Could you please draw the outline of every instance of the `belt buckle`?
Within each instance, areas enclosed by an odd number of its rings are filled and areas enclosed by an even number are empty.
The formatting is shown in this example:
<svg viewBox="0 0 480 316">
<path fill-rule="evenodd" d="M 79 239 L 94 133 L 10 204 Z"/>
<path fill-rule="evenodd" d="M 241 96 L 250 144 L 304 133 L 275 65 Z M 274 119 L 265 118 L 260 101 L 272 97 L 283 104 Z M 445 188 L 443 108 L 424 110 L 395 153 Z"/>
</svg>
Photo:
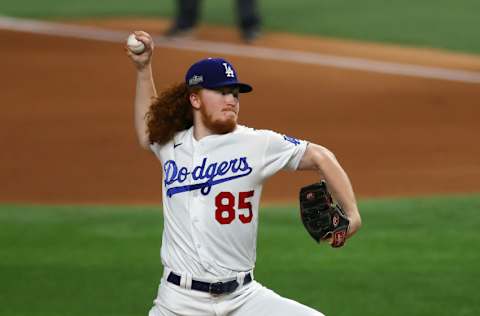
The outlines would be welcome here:
<svg viewBox="0 0 480 316">
<path fill-rule="evenodd" d="M 211 294 L 218 295 L 223 294 L 223 282 L 218 282 L 214 283 L 210 283 L 209 288 L 209 293 Z"/>
</svg>

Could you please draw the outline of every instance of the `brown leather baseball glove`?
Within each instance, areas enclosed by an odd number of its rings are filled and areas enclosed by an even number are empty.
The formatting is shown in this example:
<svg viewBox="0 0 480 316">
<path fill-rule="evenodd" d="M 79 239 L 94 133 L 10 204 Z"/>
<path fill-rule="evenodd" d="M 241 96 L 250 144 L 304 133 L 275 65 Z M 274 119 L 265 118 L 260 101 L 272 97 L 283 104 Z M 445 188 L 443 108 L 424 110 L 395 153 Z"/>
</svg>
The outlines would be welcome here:
<svg viewBox="0 0 480 316">
<path fill-rule="evenodd" d="M 317 242 L 329 240 L 332 247 L 340 247 L 344 245 L 346 238 L 349 225 L 349 220 L 339 205 L 334 202 L 327 188 L 326 182 L 322 180 L 321 182 L 303 187 L 300 191 L 300 212 L 302 221 L 306 229 L 309 233 Z"/>
</svg>

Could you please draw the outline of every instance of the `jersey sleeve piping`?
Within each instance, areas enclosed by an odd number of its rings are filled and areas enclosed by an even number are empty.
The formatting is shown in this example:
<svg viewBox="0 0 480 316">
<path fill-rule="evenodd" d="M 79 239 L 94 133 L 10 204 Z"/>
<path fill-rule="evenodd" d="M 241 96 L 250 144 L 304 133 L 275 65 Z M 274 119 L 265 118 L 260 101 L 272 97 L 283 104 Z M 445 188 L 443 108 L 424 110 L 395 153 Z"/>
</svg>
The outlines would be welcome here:
<svg viewBox="0 0 480 316">
<path fill-rule="evenodd" d="M 265 159 L 266 153 L 270 143 L 270 138 L 271 138 L 270 134 L 267 134 L 266 144 L 263 151 L 261 165 L 264 166 L 265 164 Z M 262 168 L 261 176 L 262 180 L 265 176 L 264 171 L 265 173 L 265 169 Z"/>
<path fill-rule="evenodd" d="M 304 144 L 300 150 L 300 154 L 291 162 L 291 165 L 293 170 L 297 170 L 300 163 L 303 158 L 304 155 L 307 148 L 310 143 L 306 141 L 305 140 Z"/>
</svg>

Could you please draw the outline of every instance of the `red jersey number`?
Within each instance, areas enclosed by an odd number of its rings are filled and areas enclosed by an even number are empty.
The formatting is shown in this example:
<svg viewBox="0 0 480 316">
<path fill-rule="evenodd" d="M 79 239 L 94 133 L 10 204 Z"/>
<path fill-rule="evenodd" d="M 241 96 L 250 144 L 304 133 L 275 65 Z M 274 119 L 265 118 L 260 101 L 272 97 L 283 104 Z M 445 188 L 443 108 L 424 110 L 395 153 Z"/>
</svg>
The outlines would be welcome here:
<svg viewBox="0 0 480 316">
<path fill-rule="evenodd" d="M 230 192 L 220 192 L 215 198 L 215 207 L 216 205 L 215 216 L 216 220 L 222 225 L 229 224 L 235 219 L 235 196 Z M 238 210 L 249 210 L 245 213 L 246 212 L 240 213 L 238 217 L 241 222 L 245 224 L 250 223 L 253 217 L 252 204 L 247 199 L 254 195 L 254 190 L 250 191 L 244 192 L 239 192 L 238 203 Z"/>
</svg>

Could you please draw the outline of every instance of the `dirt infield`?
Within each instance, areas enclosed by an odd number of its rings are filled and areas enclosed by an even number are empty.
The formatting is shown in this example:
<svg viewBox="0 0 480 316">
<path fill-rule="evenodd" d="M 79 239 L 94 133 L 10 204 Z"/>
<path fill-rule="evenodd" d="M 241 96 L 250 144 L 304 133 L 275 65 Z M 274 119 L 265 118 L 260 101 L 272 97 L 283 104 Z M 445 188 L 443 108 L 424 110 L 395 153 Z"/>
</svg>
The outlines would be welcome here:
<svg viewBox="0 0 480 316">
<path fill-rule="evenodd" d="M 256 87 L 253 94 L 242 96 L 241 123 L 254 127 L 271 129 L 324 145 L 334 152 L 349 174 L 359 197 L 480 192 L 480 147 L 477 142 L 480 132 L 480 84 L 474 84 L 380 74 L 287 62 L 261 60 L 224 55 L 236 65 L 242 79 Z M 135 81 L 135 73 L 119 44 L 6 31 L 0 31 L 0 58 L 2 62 L 2 73 L 0 77 L 2 112 L 0 123 L 2 127 L 0 176 L 3 181 L 0 202 L 69 203 L 159 203 L 161 187 L 161 167 L 154 157 L 137 146 L 133 128 L 132 109 Z M 418 50 L 294 36 L 285 34 L 268 34 L 255 45 L 412 63 L 480 71 L 480 57 L 425 50 Z M 202 53 L 163 48 L 155 51 L 154 67 L 158 89 L 181 79 L 186 68 L 193 61 L 206 56 Z M 283 173 L 269 180 L 264 193 L 264 201 L 295 200 L 299 186 L 318 179 L 313 173 L 304 172 L 299 174 Z M 165 29 L 165 23 L 145 20 L 89 21 L 84 23 L 125 30 L 140 29 L 158 33 Z M 200 28 L 198 36 L 205 39 L 236 40 L 234 31 L 217 28 Z"/>
</svg>

